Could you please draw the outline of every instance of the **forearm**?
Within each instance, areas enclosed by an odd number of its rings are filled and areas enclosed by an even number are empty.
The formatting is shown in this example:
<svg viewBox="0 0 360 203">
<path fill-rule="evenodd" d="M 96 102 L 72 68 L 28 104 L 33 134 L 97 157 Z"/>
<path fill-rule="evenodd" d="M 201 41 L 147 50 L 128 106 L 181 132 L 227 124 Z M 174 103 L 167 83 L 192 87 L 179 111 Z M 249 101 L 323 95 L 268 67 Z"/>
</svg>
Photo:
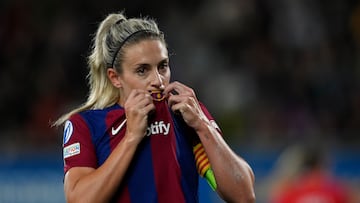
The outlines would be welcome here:
<svg viewBox="0 0 360 203">
<path fill-rule="evenodd" d="M 124 137 L 124 138 L 118 145 L 110 155 L 103 165 L 89 173 L 77 179 L 75 178 L 68 178 L 69 181 L 65 184 L 65 191 L 67 202 L 108 202 L 115 192 L 119 185 L 123 179 L 126 172 L 135 153 L 137 147 L 137 143 Z M 71 170 L 65 175 L 70 176 L 77 176 L 80 174 L 71 174 Z"/>
<path fill-rule="evenodd" d="M 221 197 L 228 202 L 255 202 L 254 185 L 254 175 L 250 167 L 246 162 L 246 161 L 236 155 L 226 143 L 222 137 L 216 129 L 212 126 L 208 120 L 204 119 L 201 123 L 200 127 L 196 129 L 196 131 L 204 147 L 212 167 L 216 180 L 218 186 L 217 190 Z"/>
</svg>

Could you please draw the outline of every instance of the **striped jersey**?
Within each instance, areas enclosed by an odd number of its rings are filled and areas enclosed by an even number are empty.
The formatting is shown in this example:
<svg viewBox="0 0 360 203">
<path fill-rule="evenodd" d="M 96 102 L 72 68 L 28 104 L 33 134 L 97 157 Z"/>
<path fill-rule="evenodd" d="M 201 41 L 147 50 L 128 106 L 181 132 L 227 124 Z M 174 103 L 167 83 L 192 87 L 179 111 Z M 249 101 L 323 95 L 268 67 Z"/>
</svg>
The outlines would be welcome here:
<svg viewBox="0 0 360 203">
<path fill-rule="evenodd" d="M 194 158 L 193 147 L 200 142 L 198 137 L 192 128 L 188 127 L 179 115 L 170 110 L 165 100 L 154 102 L 157 110 L 149 115 L 146 135 L 140 143 L 123 180 L 113 197 L 112 202 L 145 203 L 166 203 L 187 202 L 189 203 L 198 202 L 198 175 Z M 91 167 L 96 169 L 104 163 L 113 150 L 125 135 L 126 129 L 126 118 L 124 109 L 120 105 L 116 104 L 114 106 L 99 110 L 89 110 L 72 115 L 69 120 L 65 122 L 63 147 L 64 169 L 65 174 L 71 167 Z M 200 104 L 202 109 L 209 120 L 214 120 L 204 106 Z"/>
</svg>

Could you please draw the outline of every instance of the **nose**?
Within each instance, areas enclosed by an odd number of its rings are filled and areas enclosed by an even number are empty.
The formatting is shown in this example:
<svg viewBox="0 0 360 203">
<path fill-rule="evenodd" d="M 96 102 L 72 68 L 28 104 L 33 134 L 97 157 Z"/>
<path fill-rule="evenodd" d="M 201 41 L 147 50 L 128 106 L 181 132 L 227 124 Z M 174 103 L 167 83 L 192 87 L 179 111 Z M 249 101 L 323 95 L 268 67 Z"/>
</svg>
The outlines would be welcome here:
<svg viewBox="0 0 360 203">
<path fill-rule="evenodd" d="M 157 89 L 159 89 L 163 90 L 165 87 L 163 81 L 162 75 L 157 71 L 159 70 L 155 70 L 153 74 L 153 76 L 151 82 L 151 86 Z"/>
</svg>

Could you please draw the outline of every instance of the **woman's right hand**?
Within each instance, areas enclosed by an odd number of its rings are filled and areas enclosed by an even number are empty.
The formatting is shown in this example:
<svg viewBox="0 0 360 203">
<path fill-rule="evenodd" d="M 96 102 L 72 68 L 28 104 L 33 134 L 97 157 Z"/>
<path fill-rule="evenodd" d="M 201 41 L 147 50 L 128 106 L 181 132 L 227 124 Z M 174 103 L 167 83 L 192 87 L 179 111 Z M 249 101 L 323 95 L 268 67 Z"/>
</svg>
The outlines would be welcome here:
<svg viewBox="0 0 360 203">
<path fill-rule="evenodd" d="M 124 104 L 125 111 L 127 122 L 126 132 L 125 136 L 129 139 L 135 141 L 139 143 L 142 140 L 146 133 L 148 124 L 148 118 L 150 111 L 155 110 L 155 106 L 152 98 L 148 91 L 136 89 L 132 90 Z"/>
<path fill-rule="evenodd" d="M 147 91 L 139 90 L 133 90 L 129 95 L 124 105 L 126 117 L 126 131 L 125 136 L 113 150 L 107 159 L 99 168 L 85 167 L 72 167 L 66 174 L 64 180 L 64 189 L 67 201 L 68 202 L 109 202 L 111 198 L 118 188 L 119 185 L 123 180 L 136 150 L 136 147 L 141 141 L 145 135 L 147 128 L 147 121 L 149 112 L 155 109 L 152 98 Z"/>
</svg>

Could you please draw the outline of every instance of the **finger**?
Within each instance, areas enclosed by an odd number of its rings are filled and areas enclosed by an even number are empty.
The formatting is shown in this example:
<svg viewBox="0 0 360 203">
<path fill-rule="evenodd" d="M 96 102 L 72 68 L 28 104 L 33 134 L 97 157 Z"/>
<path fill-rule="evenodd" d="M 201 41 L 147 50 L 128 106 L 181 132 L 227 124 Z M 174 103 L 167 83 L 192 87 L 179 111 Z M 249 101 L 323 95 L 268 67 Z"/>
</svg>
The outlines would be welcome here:
<svg viewBox="0 0 360 203">
<path fill-rule="evenodd" d="M 143 108 L 146 105 L 153 103 L 153 99 L 150 93 L 146 92 L 142 92 L 144 93 L 139 93 L 134 99 L 134 101 L 141 105 Z"/>
<path fill-rule="evenodd" d="M 168 101 L 170 102 L 169 105 L 173 112 L 179 114 L 177 113 L 181 113 L 183 116 L 184 114 L 184 112 L 196 112 L 197 106 L 198 105 L 196 100 L 192 97 L 184 96 L 172 96 L 174 97 L 170 100 Z"/>
<path fill-rule="evenodd" d="M 142 90 L 133 90 L 130 94 L 128 98 L 129 99 L 133 101 L 140 102 L 140 101 L 145 99 L 146 100 L 150 99 L 150 93 L 146 91 Z"/>
<path fill-rule="evenodd" d="M 164 93 L 166 95 L 176 95 L 181 93 L 184 92 L 184 91 L 187 87 L 181 83 L 176 81 L 171 83 L 165 88 Z"/>
<path fill-rule="evenodd" d="M 153 103 L 153 102 L 152 98 L 148 92 L 135 92 L 130 95 L 132 96 L 128 98 L 125 104 L 125 109 L 134 110 L 139 110 L 142 108 L 143 108 L 148 105 Z"/>
<path fill-rule="evenodd" d="M 169 106 L 172 106 L 173 104 L 180 103 L 187 103 L 192 105 L 197 102 L 197 100 L 195 96 L 186 94 L 182 94 L 184 95 L 172 95 L 168 98 L 168 102 Z"/>
<path fill-rule="evenodd" d="M 154 103 L 151 103 L 147 104 L 147 105 L 143 107 L 143 109 L 147 116 L 150 112 L 153 112 L 154 111 L 156 107 L 155 107 Z"/>
<path fill-rule="evenodd" d="M 186 111 L 186 104 L 182 103 L 178 103 L 171 106 L 172 111 L 177 112 L 178 112 L 182 113 Z"/>
<path fill-rule="evenodd" d="M 185 101 L 188 96 L 180 95 L 173 95 L 169 97 L 168 100 L 168 104 L 171 108 L 174 104 L 183 103 Z"/>
<path fill-rule="evenodd" d="M 139 89 L 135 89 L 131 90 L 131 91 L 129 95 L 129 97 L 134 97 L 138 95 L 146 92 L 146 91 Z"/>
</svg>

